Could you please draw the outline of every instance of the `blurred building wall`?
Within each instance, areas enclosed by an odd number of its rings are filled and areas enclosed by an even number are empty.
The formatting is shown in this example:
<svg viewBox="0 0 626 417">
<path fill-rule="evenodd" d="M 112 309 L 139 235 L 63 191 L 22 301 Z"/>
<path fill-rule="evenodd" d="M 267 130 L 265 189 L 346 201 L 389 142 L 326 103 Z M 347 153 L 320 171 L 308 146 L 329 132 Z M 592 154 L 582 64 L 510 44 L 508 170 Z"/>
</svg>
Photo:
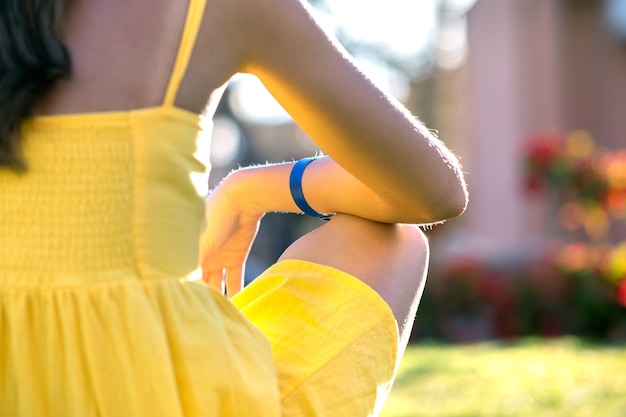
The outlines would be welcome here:
<svg viewBox="0 0 626 417">
<path fill-rule="evenodd" d="M 523 190 L 520 165 L 522 144 L 533 134 L 548 131 L 588 130 L 599 144 L 612 148 L 626 148 L 626 41 L 620 39 L 608 29 L 602 14 L 603 1 L 581 0 L 479 0 L 468 15 L 469 56 L 467 64 L 438 88 L 445 93 L 455 86 L 465 109 L 452 116 L 443 101 L 439 103 L 440 114 L 456 117 L 458 127 L 451 129 L 451 146 L 461 155 L 469 183 L 471 200 L 467 213 L 461 220 L 464 232 L 455 244 L 463 246 L 463 250 L 491 255 L 540 252 L 554 229 L 545 202 L 529 198 Z M 446 125 L 446 117 L 439 116 L 442 127 Z"/>
</svg>

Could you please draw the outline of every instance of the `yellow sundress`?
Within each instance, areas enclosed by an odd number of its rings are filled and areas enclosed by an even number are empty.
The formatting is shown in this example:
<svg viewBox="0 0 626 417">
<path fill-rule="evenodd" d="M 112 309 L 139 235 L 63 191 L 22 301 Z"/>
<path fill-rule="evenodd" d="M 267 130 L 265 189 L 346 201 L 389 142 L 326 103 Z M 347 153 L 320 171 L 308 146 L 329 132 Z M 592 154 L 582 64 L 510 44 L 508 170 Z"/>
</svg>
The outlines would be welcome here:
<svg viewBox="0 0 626 417">
<path fill-rule="evenodd" d="M 203 197 L 193 180 L 207 172 L 200 116 L 173 106 L 178 87 L 185 72 L 203 14 L 205 0 L 192 0 L 175 66 L 163 105 L 130 111 L 37 117 L 26 120 L 22 129 L 24 152 L 30 170 L 24 175 L 0 169 L 0 417 L 178 416 L 363 416 L 376 414 L 391 384 L 396 364 L 397 328 L 390 309 L 376 293 L 352 276 L 326 266 L 290 260 L 273 266 L 231 301 L 198 280 L 198 239 L 204 222 Z"/>
</svg>

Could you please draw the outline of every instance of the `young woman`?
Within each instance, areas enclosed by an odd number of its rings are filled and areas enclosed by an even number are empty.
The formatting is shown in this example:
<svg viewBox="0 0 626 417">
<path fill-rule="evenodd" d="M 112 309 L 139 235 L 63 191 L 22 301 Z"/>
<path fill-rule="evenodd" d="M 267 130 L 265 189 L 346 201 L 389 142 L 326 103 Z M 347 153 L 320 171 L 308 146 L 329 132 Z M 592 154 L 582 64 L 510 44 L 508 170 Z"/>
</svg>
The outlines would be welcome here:
<svg viewBox="0 0 626 417">
<path fill-rule="evenodd" d="M 0 411 L 10 416 L 249 416 L 361 416 L 376 414 L 384 402 L 410 331 L 424 283 L 428 261 L 428 244 L 416 225 L 437 222 L 462 214 L 467 198 L 461 169 L 454 155 L 398 103 L 375 87 L 354 65 L 350 57 L 315 23 L 308 6 L 300 0 L 4 0 L 0 6 L 0 335 Z M 228 80 L 238 72 L 255 74 L 327 156 L 313 160 L 241 169 L 228 176 L 206 199 L 190 178 L 207 172 L 208 155 L 199 154 L 203 118 L 211 118 Z M 264 212 L 303 212 L 315 216 L 335 214 L 330 221 L 290 246 L 274 266 L 241 291 L 243 266 Z"/>
</svg>

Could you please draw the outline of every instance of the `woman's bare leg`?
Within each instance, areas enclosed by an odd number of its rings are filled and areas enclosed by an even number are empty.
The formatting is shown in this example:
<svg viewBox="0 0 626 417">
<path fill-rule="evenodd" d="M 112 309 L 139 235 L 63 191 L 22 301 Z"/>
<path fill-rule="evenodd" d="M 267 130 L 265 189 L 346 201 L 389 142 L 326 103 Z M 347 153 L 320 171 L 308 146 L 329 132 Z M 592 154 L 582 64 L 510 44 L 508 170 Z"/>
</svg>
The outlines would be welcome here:
<svg viewBox="0 0 626 417">
<path fill-rule="evenodd" d="M 417 226 L 383 224 L 351 216 L 340 214 L 324 225 L 297 240 L 283 254 L 279 260 L 298 259 L 313 262 L 333 267 L 354 275 L 379 293 L 391 308 L 398 324 L 400 336 L 399 344 L 400 356 L 407 345 L 417 309 L 424 287 L 428 265 L 429 251 L 427 239 Z"/>
</svg>

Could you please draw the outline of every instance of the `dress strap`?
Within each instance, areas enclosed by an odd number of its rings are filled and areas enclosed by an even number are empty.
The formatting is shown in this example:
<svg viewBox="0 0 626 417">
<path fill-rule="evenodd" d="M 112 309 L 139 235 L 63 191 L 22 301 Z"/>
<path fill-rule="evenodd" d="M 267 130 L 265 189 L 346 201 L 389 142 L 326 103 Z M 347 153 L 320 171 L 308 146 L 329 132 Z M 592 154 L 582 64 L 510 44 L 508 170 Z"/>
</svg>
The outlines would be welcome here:
<svg viewBox="0 0 626 417">
<path fill-rule="evenodd" d="M 203 19 L 206 0 L 190 0 L 185 25 L 182 36 L 173 70 L 169 82 L 166 92 L 163 105 L 173 106 L 180 86 L 187 69 L 188 65 L 197 37 Z"/>
</svg>

